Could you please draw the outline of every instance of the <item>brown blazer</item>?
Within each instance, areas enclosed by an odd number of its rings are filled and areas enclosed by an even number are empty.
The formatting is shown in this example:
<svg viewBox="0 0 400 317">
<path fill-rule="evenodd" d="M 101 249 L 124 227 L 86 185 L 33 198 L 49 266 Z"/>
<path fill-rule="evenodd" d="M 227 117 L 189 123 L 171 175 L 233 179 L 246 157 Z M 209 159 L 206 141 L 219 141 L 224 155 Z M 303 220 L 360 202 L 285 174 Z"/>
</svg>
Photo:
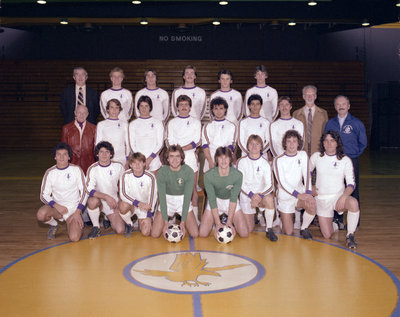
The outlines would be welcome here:
<svg viewBox="0 0 400 317">
<path fill-rule="evenodd" d="M 64 125 L 62 129 L 62 141 L 70 145 L 72 149 L 73 153 L 73 157 L 70 163 L 80 166 L 86 175 L 87 170 L 90 165 L 94 163 L 94 146 L 95 140 L 96 126 L 87 121 L 82 135 L 82 139 L 80 141 L 80 134 L 78 129 L 75 125 L 75 120 L 68 124 Z"/>
<path fill-rule="evenodd" d="M 328 120 L 328 116 L 327 111 L 317 106 L 314 114 L 311 135 L 311 155 L 315 152 L 319 151 L 319 147 L 320 139 L 324 131 L 325 126 Z M 307 152 L 308 137 L 307 136 L 307 119 L 304 114 L 304 106 L 299 109 L 293 112 L 293 117 L 303 122 L 304 128 L 304 145 L 303 149 Z"/>
</svg>

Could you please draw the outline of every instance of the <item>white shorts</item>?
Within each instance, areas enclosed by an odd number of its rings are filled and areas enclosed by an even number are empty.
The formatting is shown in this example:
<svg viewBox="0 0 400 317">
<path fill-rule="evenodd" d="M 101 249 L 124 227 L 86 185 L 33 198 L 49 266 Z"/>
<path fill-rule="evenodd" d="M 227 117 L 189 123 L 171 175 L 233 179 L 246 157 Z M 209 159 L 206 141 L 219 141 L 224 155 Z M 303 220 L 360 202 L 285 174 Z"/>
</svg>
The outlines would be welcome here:
<svg viewBox="0 0 400 317">
<path fill-rule="evenodd" d="M 182 208 L 184 200 L 184 195 L 166 195 L 167 211 L 168 218 L 169 217 L 173 217 L 176 213 L 182 216 Z M 192 211 L 193 209 L 192 203 L 190 201 L 188 212 Z M 146 214 L 147 216 L 147 211 Z"/>
<path fill-rule="evenodd" d="M 68 210 L 68 212 L 67 213 L 62 215 L 62 219 L 66 221 L 77 209 L 78 205 L 79 204 L 75 203 L 73 204 L 60 204 L 63 206 L 67 208 Z M 61 219 L 58 220 L 62 221 Z"/>
<path fill-rule="evenodd" d="M 222 199 L 216 198 L 218 211 L 219 215 L 226 214 L 228 216 L 230 199 Z M 237 201 L 235 213 L 236 212 L 239 210 L 241 210 L 239 202 L 238 203 Z M 208 200 L 207 199 L 207 204 L 205 210 L 211 210 L 210 205 Z"/>
<path fill-rule="evenodd" d="M 138 218 L 139 219 L 143 219 L 147 218 L 147 211 L 142 209 L 138 207 L 134 207 L 134 213 L 132 214 L 136 214 Z"/>
<path fill-rule="evenodd" d="M 105 200 L 101 200 L 101 205 L 102 203 L 101 210 L 104 214 L 108 216 L 109 215 L 113 214 L 114 212 L 114 211 L 108 204 Z M 118 205 L 118 198 L 114 197 L 112 197 L 116 200 L 116 201 Z"/>
<path fill-rule="evenodd" d="M 316 212 L 318 216 L 326 217 L 331 218 L 334 216 L 334 212 L 337 201 L 343 193 L 338 193 L 340 194 L 325 195 L 319 196 L 319 195 L 315 197 L 316 205 Z"/>
<path fill-rule="evenodd" d="M 240 207 L 244 214 L 255 214 L 256 212 L 256 208 L 252 208 L 251 205 L 251 198 L 248 197 L 248 196 L 241 192 L 240 195 L 240 201 L 239 199 Z M 262 207 L 261 209 L 263 209 Z"/>
<path fill-rule="evenodd" d="M 298 199 L 293 196 L 285 195 L 283 200 L 282 198 L 282 195 L 279 195 L 278 193 L 277 198 L 277 207 L 276 205 L 277 210 L 283 213 L 287 213 L 292 214 L 290 213 L 295 213 L 295 209 L 297 205 L 298 201 Z"/>
<path fill-rule="evenodd" d="M 191 151 L 185 151 L 185 158 L 184 160 L 185 164 L 186 164 L 192 168 L 195 173 L 199 170 L 199 166 L 196 154 L 194 150 L 189 150 Z"/>
</svg>

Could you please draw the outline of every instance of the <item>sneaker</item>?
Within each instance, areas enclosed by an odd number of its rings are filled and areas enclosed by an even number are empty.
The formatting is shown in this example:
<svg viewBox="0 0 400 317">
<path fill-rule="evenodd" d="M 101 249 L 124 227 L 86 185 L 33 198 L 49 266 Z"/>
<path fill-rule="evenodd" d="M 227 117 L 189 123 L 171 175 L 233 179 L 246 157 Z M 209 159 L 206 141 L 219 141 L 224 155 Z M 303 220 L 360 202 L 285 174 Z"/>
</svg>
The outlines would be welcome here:
<svg viewBox="0 0 400 317">
<path fill-rule="evenodd" d="M 48 240 L 52 240 L 55 239 L 55 235 L 58 229 L 58 225 L 54 226 L 50 225 L 49 231 L 48 232 L 46 236 Z"/>
<path fill-rule="evenodd" d="M 346 238 L 346 246 L 350 249 L 355 249 L 357 248 L 357 244 L 354 239 L 354 235 L 353 234 L 349 234 Z"/>
<path fill-rule="evenodd" d="M 266 236 L 270 241 L 274 242 L 278 240 L 278 238 L 273 231 L 272 228 L 268 228 L 268 230 L 266 232 Z"/>
<path fill-rule="evenodd" d="M 110 221 L 107 219 L 103 219 L 103 225 L 104 229 L 108 229 L 111 225 Z"/>
<path fill-rule="evenodd" d="M 304 228 L 306 229 L 300 230 L 300 233 L 301 237 L 307 240 L 313 239 L 312 238 L 312 236 L 308 228 Z"/>
<path fill-rule="evenodd" d="M 100 236 L 100 228 L 95 226 L 94 225 L 91 231 L 88 236 L 89 239 L 94 239 Z"/>
<path fill-rule="evenodd" d="M 124 236 L 127 238 L 132 236 L 133 228 L 133 226 L 128 224 L 126 224 L 125 227 L 125 231 Z"/>
</svg>

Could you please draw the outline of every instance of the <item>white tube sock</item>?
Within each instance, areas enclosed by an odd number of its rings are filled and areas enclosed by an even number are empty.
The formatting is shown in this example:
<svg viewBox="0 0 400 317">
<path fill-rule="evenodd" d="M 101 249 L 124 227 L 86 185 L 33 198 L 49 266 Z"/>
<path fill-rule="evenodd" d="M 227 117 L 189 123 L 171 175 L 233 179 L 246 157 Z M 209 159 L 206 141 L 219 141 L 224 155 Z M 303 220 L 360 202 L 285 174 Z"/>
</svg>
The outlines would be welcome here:
<svg viewBox="0 0 400 317">
<path fill-rule="evenodd" d="M 87 208 L 88 214 L 91 221 L 94 227 L 100 227 L 99 224 L 100 209 L 98 207 L 94 209 L 91 209 Z"/>
</svg>

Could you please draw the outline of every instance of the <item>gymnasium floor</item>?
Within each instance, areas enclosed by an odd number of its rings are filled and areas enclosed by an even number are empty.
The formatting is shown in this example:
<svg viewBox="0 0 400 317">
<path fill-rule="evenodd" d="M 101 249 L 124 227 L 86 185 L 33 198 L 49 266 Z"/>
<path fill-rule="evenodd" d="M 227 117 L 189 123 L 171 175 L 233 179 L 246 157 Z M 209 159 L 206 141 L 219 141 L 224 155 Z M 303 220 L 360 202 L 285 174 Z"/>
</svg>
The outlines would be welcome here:
<svg viewBox="0 0 400 317">
<path fill-rule="evenodd" d="M 171 244 L 162 239 L 143 238 L 136 232 L 130 240 L 103 230 L 104 235 L 94 240 L 84 239 L 77 243 L 68 243 L 64 225 L 53 242 L 45 239 L 47 228 L 36 221 L 35 214 L 41 204 L 39 198 L 40 182 L 46 168 L 53 164 L 49 151 L 9 151 L 0 153 L 0 236 L 0 316 L 166 316 L 240 316 L 244 314 L 278 316 L 400 316 L 399 294 L 400 290 L 400 218 L 398 206 L 400 185 L 400 150 L 364 154 L 361 161 L 361 225 L 356 235 L 359 246 L 356 253 L 344 248 L 345 232 L 336 233 L 331 241 L 323 239 L 316 226 L 310 227 L 315 240 L 306 241 L 295 236 L 280 235 L 276 243 L 268 242 L 261 227 L 247 239 L 236 238 L 230 245 L 219 244 L 211 237 L 204 239 L 184 239 L 180 244 Z M 85 228 L 85 238 L 91 229 Z"/>
</svg>

